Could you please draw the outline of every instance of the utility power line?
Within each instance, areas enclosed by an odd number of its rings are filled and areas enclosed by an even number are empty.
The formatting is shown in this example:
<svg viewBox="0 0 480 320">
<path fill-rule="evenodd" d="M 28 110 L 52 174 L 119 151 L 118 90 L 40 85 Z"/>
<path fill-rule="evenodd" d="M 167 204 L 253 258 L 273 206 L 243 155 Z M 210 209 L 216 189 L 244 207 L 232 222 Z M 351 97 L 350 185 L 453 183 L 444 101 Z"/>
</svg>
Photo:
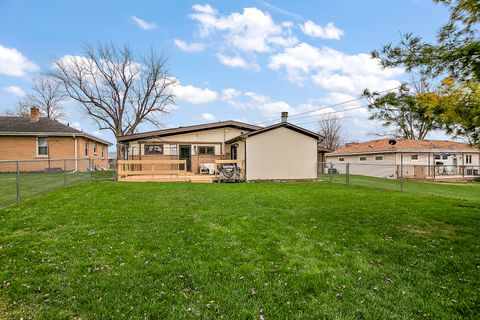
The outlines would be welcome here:
<svg viewBox="0 0 480 320">
<path fill-rule="evenodd" d="M 337 113 L 364 108 L 366 108 L 369 106 L 363 106 L 349 109 L 345 110 L 340 110 L 332 112 L 312 115 L 298 118 L 296 117 L 303 115 L 327 109 L 354 102 L 363 99 L 361 95 L 360 97 L 348 100 L 333 104 L 318 108 L 299 113 L 289 116 L 289 119 L 295 118 L 295 120 L 307 118 L 311 117 L 315 117 L 322 116 L 328 114 L 332 114 Z M 395 90 L 401 88 L 404 84 L 382 91 L 378 91 L 379 94 L 384 93 Z M 274 119 L 256 123 L 254 124 L 257 125 L 272 122 L 277 122 L 279 119 Z M 414 81 L 406 84 L 412 85 L 421 81 Z"/>
</svg>

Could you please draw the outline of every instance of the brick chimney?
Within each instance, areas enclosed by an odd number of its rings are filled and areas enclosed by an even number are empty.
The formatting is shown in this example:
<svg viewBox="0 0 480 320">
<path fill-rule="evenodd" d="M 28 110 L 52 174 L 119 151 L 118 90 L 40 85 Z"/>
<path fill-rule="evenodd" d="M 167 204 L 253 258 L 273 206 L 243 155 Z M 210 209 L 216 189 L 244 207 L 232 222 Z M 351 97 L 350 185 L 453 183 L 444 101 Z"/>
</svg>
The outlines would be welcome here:
<svg viewBox="0 0 480 320">
<path fill-rule="evenodd" d="M 281 121 L 283 122 L 287 122 L 288 118 L 288 112 L 281 112 Z"/>
<path fill-rule="evenodd" d="M 40 113 L 38 108 L 36 107 L 31 107 L 30 112 L 31 123 L 32 122 L 38 122 L 40 118 Z"/>
</svg>

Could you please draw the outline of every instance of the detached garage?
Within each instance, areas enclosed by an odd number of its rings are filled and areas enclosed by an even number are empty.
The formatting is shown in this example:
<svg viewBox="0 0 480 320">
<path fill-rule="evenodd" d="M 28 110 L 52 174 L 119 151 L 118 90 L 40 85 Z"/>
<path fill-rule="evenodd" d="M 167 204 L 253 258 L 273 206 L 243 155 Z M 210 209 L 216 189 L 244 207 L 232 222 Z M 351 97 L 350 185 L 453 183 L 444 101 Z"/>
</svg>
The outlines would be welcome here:
<svg viewBox="0 0 480 320">
<path fill-rule="evenodd" d="M 247 181 L 264 180 L 312 180 L 317 178 L 317 157 L 319 136 L 315 133 L 287 122 L 287 113 L 282 113 L 282 122 L 274 125 L 238 136 L 226 142 L 228 144 L 237 151 L 237 159 L 241 160 L 245 160 L 245 175 Z"/>
</svg>

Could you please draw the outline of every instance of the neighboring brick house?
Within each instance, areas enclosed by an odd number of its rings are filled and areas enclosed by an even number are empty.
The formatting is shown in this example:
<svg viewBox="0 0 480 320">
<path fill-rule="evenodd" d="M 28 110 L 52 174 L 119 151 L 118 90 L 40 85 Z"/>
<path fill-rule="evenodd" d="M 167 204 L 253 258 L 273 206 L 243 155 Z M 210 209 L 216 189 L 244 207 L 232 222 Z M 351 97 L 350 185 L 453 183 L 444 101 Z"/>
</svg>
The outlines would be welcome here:
<svg viewBox="0 0 480 320">
<path fill-rule="evenodd" d="M 89 167 L 108 168 L 108 148 L 111 144 L 104 140 L 51 119 L 40 117 L 38 108 L 32 108 L 30 117 L 0 116 L 0 160 L 32 160 L 27 162 L 21 162 L 21 171 L 34 171 L 48 169 L 66 169 L 71 170 L 86 171 Z"/>
</svg>

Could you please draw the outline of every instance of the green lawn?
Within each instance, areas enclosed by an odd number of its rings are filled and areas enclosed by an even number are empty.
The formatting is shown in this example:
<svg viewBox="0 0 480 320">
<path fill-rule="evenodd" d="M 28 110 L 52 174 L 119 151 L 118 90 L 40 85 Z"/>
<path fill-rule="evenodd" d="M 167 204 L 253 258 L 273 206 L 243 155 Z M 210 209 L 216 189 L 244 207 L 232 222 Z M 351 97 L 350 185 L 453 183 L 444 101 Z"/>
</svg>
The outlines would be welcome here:
<svg viewBox="0 0 480 320">
<path fill-rule="evenodd" d="M 400 191 L 402 187 L 404 192 L 426 195 L 430 195 L 453 198 L 457 199 L 474 200 L 480 199 L 480 182 L 474 182 L 467 183 L 463 182 L 423 182 L 405 179 L 403 181 L 403 186 L 401 186 L 401 181 L 397 179 L 389 179 L 357 175 L 349 175 L 348 183 L 352 185 L 357 185 L 383 189 Z M 340 174 L 334 174 L 332 177 L 332 182 L 345 184 L 347 183 L 347 179 L 346 175 Z M 330 182 L 330 176 L 326 174 L 321 176 L 322 181 Z"/>
<path fill-rule="evenodd" d="M 36 172 L 20 172 L 19 177 L 19 190 L 20 200 L 24 200 L 33 198 L 45 193 L 62 188 L 82 183 L 89 182 L 93 179 L 105 179 L 112 178 L 115 174 L 111 171 L 97 171 L 92 173 L 86 172 L 67 172 L 66 174 L 63 172 L 54 173 Z M 0 173 L 0 208 L 15 203 L 17 200 L 17 178 L 16 173 Z"/>
<path fill-rule="evenodd" d="M 0 211 L 0 319 L 215 319 L 460 319 L 477 319 L 480 313 L 480 198 L 465 200 L 398 192 L 350 185 L 318 183 L 192 184 L 95 182 L 60 190 Z"/>
</svg>

